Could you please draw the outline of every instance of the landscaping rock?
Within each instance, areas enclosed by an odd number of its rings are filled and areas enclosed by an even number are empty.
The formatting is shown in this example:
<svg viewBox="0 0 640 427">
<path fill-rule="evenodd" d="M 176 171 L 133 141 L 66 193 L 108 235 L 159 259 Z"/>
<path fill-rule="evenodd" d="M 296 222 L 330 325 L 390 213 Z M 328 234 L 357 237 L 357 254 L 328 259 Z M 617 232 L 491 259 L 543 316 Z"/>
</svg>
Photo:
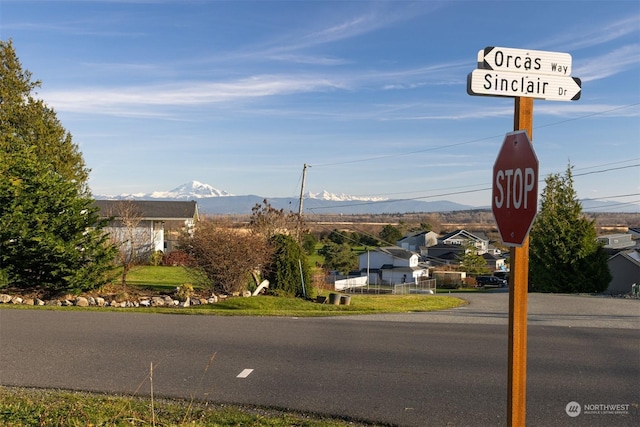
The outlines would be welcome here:
<svg viewBox="0 0 640 427">
<path fill-rule="evenodd" d="M 12 299 L 13 298 L 9 295 L 5 294 L 0 294 L 0 303 L 9 303 Z"/>
<path fill-rule="evenodd" d="M 165 304 L 164 300 L 162 297 L 154 296 L 151 300 L 151 306 L 155 307 L 158 306 L 164 306 Z"/>
<path fill-rule="evenodd" d="M 77 297 L 75 301 L 75 305 L 79 307 L 88 307 L 89 305 L 89 301 L 87 298 L 83 297 Z"/>
</svg>

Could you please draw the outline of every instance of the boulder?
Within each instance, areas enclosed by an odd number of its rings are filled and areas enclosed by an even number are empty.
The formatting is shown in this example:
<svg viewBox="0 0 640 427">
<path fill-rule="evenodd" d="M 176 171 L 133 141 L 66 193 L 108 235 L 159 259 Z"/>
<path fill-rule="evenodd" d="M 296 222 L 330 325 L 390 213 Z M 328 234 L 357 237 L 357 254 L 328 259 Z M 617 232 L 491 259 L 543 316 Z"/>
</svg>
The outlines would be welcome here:
<svg viewBox="0 0 640 427">
<path fill-rule="evenodd" d="M 7 303 L 11 302 L 12 298 L 10 295 L 4 294 L 0 294 L 0 303 Z"/>
<path fill-rule="evenodd" d="M 89 301 L 87 298 L 83 297 L 77 297 L 75 301 L 75 305 L 79 307 L 88 307 L 89 305 Z"/>
</svg>

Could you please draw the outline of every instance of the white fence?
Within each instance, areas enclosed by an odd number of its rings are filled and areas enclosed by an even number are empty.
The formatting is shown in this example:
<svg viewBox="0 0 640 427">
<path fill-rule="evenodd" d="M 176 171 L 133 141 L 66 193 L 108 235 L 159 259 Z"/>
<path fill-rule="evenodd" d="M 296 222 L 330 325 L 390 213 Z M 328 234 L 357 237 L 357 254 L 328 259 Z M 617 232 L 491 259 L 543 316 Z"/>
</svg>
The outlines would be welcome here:
<svg viewBox="0 0 640 427">
<path fill-rule="evenodd" d="M 436 279 L 420 279 L 416 282 L 412 282 L 395 284 L 390 284 L 386 283 L 378 284 L 367 283 L 366 276 L 344 279 L 335 281 L 335 290 L 347 293 L 361 293 L 384 294 L 395 294 L 399 295 L 406 294 L 436 294 Z"/>
</svg>

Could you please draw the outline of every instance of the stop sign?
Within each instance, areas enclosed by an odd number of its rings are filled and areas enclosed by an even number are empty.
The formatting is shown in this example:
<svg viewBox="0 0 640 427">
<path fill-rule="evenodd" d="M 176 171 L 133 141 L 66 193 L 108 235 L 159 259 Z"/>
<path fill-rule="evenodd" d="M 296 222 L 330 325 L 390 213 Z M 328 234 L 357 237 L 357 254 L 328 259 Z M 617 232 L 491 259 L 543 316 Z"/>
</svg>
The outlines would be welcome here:
<svg viewBox="0 0 640 427">
<path fill-rule="evenodd" d="M 529 232 L 537 212 L 538 178 L 538 160 L 525 130 L 507 133 L 494 165 L 493 170 L 492 201 L 492 209 L 503 243 L 507 246 L 522 246 Z"/>
</svg>

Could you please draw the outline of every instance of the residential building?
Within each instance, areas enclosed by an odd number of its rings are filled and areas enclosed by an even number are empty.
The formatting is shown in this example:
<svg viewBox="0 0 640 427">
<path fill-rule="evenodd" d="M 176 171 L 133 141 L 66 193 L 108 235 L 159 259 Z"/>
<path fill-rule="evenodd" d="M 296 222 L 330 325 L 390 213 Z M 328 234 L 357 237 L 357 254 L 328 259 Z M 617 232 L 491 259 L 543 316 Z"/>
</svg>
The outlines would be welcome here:
<svg viewBox="0 0 640 427">
<path fill-rule="evenodd" d="M 197 201 L 146 201 L 124 200 L 96 200 L 95 204 L 99 209 L 100 217 L 111 219 L 105 230 L 114 241 L 122 243 L 133 242 L 140 252 L 148 254 L 158 251 L 168 253 L 175 250 L 181 233 L 191 231 L 198 219 Z"/>
<path fill-rule="evenodd" d="M 395 246 L 377 248 L 359 255 L 359 263 L 360 271 L 365 274 L 369 273 L 369 283 L 375 283 L 394 284 L 418 282 L 420 278 L 427 278 L 429 274 L 428 269 L 419 265 L 419 257 L 417 253 Z"/>
<path fill-rule="evenodd" d="M 631 292 L 632 284 L 640 285 L 640 252 L 633 248 L 632 250 L 620 251 L 608 259 L 608 264 L 612 279 L 605 293 L 618 294 L 627 294 Z"/>
</svg>

